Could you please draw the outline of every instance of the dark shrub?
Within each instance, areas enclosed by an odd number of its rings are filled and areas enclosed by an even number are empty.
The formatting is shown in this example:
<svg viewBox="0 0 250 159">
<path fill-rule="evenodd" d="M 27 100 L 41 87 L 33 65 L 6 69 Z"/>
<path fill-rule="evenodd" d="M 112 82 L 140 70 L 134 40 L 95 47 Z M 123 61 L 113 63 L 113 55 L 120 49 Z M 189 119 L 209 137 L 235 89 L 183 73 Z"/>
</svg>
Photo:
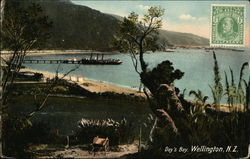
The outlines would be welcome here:
<svg viewBox="0 0 250 159">
<path fill-rule="evenodd" d="M 39 144 L 65 144 L 64 137 L 52 132 L 48 124 L 43 122 L 32 123 L 31 121 L 20 117 L 16 117 L 8 118 L 10 117 L 5 117 L 3 121 L 3 148 L 4 154 L 8 156 L 21 158 L 23 157 L 27 158 L 28 157 L 32 157 L 32 154 L 27 152 L 26 150 L 28 149 L 30 145 Z"/>
<path fill-rule="evenodd" d="M 100 120 L 94 120 L 82 119 L 79 123 L 79 128 L 75 135 L 78 141 L 78 144 L 83 144 L 92 143 L 93 138 L 97 136 L 104 138 L 108 137 L 110 141 L 110 145 L 112 146 L 117 145 L 123 143 L 130 143 L 134 141 L 135 137 L 134 124 L 131 122 L 127 122 L 126 118 L 118 122 L 113 120 L 114 119 Z"/>
</svg>

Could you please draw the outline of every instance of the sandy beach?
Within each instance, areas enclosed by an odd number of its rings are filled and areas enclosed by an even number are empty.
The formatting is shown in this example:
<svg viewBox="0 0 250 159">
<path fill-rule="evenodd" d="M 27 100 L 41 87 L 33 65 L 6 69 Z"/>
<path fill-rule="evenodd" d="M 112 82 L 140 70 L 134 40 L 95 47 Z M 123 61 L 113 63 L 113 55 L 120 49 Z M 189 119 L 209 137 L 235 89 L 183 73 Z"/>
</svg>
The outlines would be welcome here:
<svg viewBox="0 0 250 159">
<path fill-rule="evenodd" d="M 102 82 L 103 81 L 98 82 L 96 81 L 90 80 L 83 78 L 83 80 L 79 82 L 80 81 L 72 81 L 69 76 L 67 76 L 63 78 L 67 80 L 70 82 L 76 83 L 85 89 L 91 92 L 100 93 L 108 92 L 112 92 L 122 94 L 140 96 L 145 97 L 144 93 L 142 91 L 141 93 L 133 89 L 125 88 L 110 84 Z M 22 72 L 28 72 L 26 71 L 41 73 L 43 74 L 45 78 L 49 78 L 51 79 L 55 77 L 55 74 L 54 74 L 50 72 L 36 70 L 24 68 L 24 69 L 19 70 Z M 59 78 L 61 78 L 64 76 L 61 74 L 59 74 Z"/>
<path fill-rule="evenodd" d="M 147 98 L 143 92 L 139 92 L 138 90 L 121 87 L 111 84 L 100 81 L 95 81 L 84 78 L 83 79 L 81 82 L 73 80 L 75 81 L 70 80 L 70 75 L 66 76 L 62 79 L 66 79 L 69 82 L 73 83 L 77 83 L 78 85 L 87 90 L 90 92 L 97 93 L 112 92 L 120 94 L 131 95 Z M 20 70 L 21 72 L 25 72 L 27 71 L 41 73 L 43 74 L 45 78 L 47 78 L 51 79 L 55 77 L 55 74 L 50 72 L 42 71 L 25 68 Z M 227 112 L 233 111 L 231 109 L 230 111 L 228 104 L 221 104 L 219 109 L 222 111 Z M 243 105 L 238 105 L 237 107 L 237 111 L 243 111 Z M 64 76 L 61 74 L 59 74 L 59 78 L 61 78 Z M 194 102 L 193 100 L 189 100 L 187 101 Z M 205 103 L 208 104 L 213 104 L 211 103 Z M 235 107 L 234 109 L 236 109 Z"/>
</svg>

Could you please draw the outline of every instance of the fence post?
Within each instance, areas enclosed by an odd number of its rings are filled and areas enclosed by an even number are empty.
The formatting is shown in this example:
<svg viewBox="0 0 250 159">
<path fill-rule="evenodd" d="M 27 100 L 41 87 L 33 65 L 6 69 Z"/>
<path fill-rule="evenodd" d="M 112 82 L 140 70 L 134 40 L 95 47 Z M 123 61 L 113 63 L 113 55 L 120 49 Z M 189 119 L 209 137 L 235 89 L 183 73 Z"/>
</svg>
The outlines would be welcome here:
<svg viewBox="0 0 250 159">
<path fill-rule="evenodd" d="M 142 151 L 141 150 L 141 125 L 140 123 L 139 132 L 139 139 L 138 152 Z"/>
</svg>

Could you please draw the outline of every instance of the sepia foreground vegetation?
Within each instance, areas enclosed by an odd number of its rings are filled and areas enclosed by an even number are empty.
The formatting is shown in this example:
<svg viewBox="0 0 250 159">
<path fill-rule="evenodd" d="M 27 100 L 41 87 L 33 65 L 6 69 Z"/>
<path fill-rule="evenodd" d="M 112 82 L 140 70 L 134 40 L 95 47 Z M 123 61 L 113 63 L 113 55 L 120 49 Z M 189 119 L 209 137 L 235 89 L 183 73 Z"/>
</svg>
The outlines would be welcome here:
<svg viewBox="0 0 250 159">
<path fill-rule="evenodd" d="M 63 78 L 78 68 L 78 66 L 68 72 L 61 77 L 59 75 L 59 65 L 54 78 L 45 84 L 17 86 L 15 73 L 20 71 L 23 59 L 26 55 L 27 51 L 43 42 L 49 38 L 49 32 L 47 32 L 52 25 L 48 18 L 43 16 L 41 8 L 37 5 L 31 5 L 29 10 L 26 10 L 19 18 L 10 7 L 7 13 L 9 19 L 3 22 L 4 30 L 3 28 L 5 46 L 10 48 L 13 53 L 5 68 L 3 68 L 3 112 L 2 116 L 3 122 L 3 151 L 6 156 L 21 158 L 34 158 L 45 155 L 37 153 L 36 149 L 41 149 L 49 145 L 53 145 L 59 148 L 63 147 L 66 149 L 73 145 L 80 145 L 85 146 L 85 151 L 89 150 L 88 146 L 91 144 L 93 137 L 97 136 L 110 138 L 111 152 L 115 150 L 120 144 L 127 144 L 138 143 L 138 152 L 130 155 L 122 156 L 122 158 L 183 158 L 198 158 L 210 159 L 225 158 L 234 158 L 247 156 L 248 148 L 250 141 L 250 127 L 249 123 L 250 117 L 250 79 L 245 77 L 247 62 L 242 65 L 239 78 L 235 77 L 233 71 L 229 68 L 230 76 L 225 71 L 225 85 L 221 81 L 221 74 L 215 52 L 213 53 L 214 63 L 214 83 L 210 86 L 213 96 L 213 103 L 206 104 L 207 92 L 202 92 L 195 88 L 188 94 L 195 97 L 195 102 L 191 102 L 185 99 L 185 93 L 180 91 L 174 85 L 174 81 L 179 80 L 184 76 L 184 72 L 174 68 L 172 62 L 167 60 L 159 64 L 154 69 L 149 69 L 148 65 L 143 56 L 146 51 L 156 51 L 158 47 L 156 42 L 158 31 L 161 27 L 164 10 L 158 7 L 150 7 L 141 20 L 136 13 L 132 13 L 120 23 L 119 30 L 114 40 L 114 48 L 123 52 L 129 52 L 135 69 L 139 76 L 144 87 L 144 99 L 137 98 L 129 94 L 120 94 L 107 92 L 94 94 L 81 88 L 77 85 L 66 81 Z M 128 120 L 128 119 L 117 120 L 113 119 L 82 119 L 78 125 L 78 130 L 70 135 L 61 134 L 57 131 L 52 129 L 49 124 L 43 121 L 35 122 L 31 120 L 46 107 L 50 107 L 53 103 L 49 103 L 49 98 L 54 95 L 73 95 L 82 97 L 108 99 L 121 99 L 128 107 L 130 98 L 137 99 L 132 101 L 139 105 L 144 104 L 149 107 L 152 114 L 154 114 L 149 116 L 147 121 L 140 122 L 139 126 L 132 125 L 139 119 Z M 237 146 L 237 152 L 217 152 L 209 154 L 206 152 L 191 152 L 190 146 L 201 146 L 214 147 Z M 166 147 L 185 147 L 189 150 L 184 153 L 175 152 L 171 153 L 166 152 Z M 227 103 L 230 111 L 224 112 L 220 110 L 221 100 L 224 95 L 227 99 Z M 28 112 L 24 111 L 25 107 L 20 103 L 24 103 L 33 108 Z M 58 107 L 66 101 L 58 97 L 56 101 Z M 78 102 L 78 98 L 69 98 L 72 105 Z M 21 107 L 14 109 L 15 113 L 8 111 L 13 105 Z M 12 31 L 17 32 L 19 36 L 9 35 Z M 13 27 L 5 27 L 9 24 L 13 24 Z M 30 24 L 27 28 L 22 26 L 27 24 Z M 239 105 L 243 106 L 243 109 L 239 110 Z M 22 18 L 26 18 L 23 25 Z M 237 85 L 235 78 L 239 79 Z M 18 115 L 16 110 L 21 110 Z M 22 7 L 17 9 L 22 11 Z M 44 146 L 39 147 L 39 145 L 48 145 Z M 65 156 L 58 156 L 62 158 Z"/>
</svg>

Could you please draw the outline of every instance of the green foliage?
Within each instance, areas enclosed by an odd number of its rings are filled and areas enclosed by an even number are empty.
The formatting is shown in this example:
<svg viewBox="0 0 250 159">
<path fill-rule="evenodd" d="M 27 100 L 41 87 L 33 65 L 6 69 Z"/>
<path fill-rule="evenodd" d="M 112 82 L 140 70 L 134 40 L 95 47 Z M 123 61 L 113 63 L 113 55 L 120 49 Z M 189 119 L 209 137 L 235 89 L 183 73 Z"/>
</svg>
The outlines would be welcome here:
<svg viewBox="0 0 250 159">
<path fill-rule="evenodd" d="M 189 96 L 193 95 L 197 101 L 198 100 L 200 102 L 205 103 L 208 98 L 208 96 L 204 96 L 200 90 L 197 91 L 199 92 L 197 92 L 193 90 L 192 89 L 189 93 Z"/>
<path fill-rule="evenodd" d="M 158 30 L 162 25 L 162 21 L 161 17 L 164 13 L 164 10 L 158 7 L 152 7 L 148 9 L 148 13 L 144 14 L 144 16 L 140 20 L 138 14 L 132 12 L 128 17 L 124 17 L 123 21 L 120 25 L 118 34 L 115 37 L 114 44 L 114 48 L 119 50 L 122 52 L 129 52 L 135 54 L 139 53 L 143 53 L 147 51 L 156 51 L 157 47 L 156 40 L 157 40 Z"/>
<path fill-rule="evenodd" d="M 233 72 L 230 67 L 231 79 L 231 84 L 229 84 L 228 78 L 227 75 L 226 71 L 225 73 L 225 81 L 226 85 L 225 89 L 225 93 L 224 93 L 227 97 L 227 102 L 231 107 L 235 104 L 237 95 L 237 89 L 234 83 L 234 77 Z"/>
<path fill-rule="evenodd" d="M 223 95 L 223 88 L 223 87 L 221 83 L 221 78 L 218 63 L 216 57 L 216 55 L 213 51 L 214 65 L 214 85 L 213 87 L 209 85 L 211 89 L 213 96 L 215 106 L 219 106 L 222 96 L 225 95 L 226 95 L 227 99 L 227 103 L 232 107 L 236 104 L 237 108 L 242 104 L 245 106 L 245 110 L 247 110 L 249 102 L 249 92 L 248 88 L 249 88 L 247 83 L 244 79 L 244 72 L 245 68 L 249 65 L 248 62 L 243 63 L 241 67 L 240 73 L 238 86 L 236 86 L 235 81 L 234 73 L 232 69 L 230 67 L 229 70 L 230 70 L 231 82 L 229 82 L 228 77 L 226 72 L 224 72 L 225 76 L 225 91 Z M 243 81 L 245 84 L 245 92 L 242 84 Z"/>
<path fill-rule="evenodd" d="M 246 92 L 246 99 L 245 108 L 248 113 L 250 110 L 250 76 L 248 82 L 249 83 L 244 82 L 245 84 L 245 86 L 246 90 L 245 88 Z"/>
<path fill-rule="evenodd" d="M 244 88 L 242 86 L 242 82 L 244 82 L 244 77 L 243 79 L 244 75 L 244 70 L 250 65 L 248 64 L 250 63 L 246 62 L 244 63 L 243 63 L 240 71 L 240 75 L 239 80 L 237 94 L 237 101 L 241 104 L 246 104 L 246 98 L 250 98 L 247 96 L 247 92 L 250 90 L 247 90 L 247 87 L 249 86 L 245 85 L 245 88 L 246 90 L 244 94 Z"/>
<path fill-rule="evenodd" d="M 192 89 L 189 93 L 189 96 L 192 96 L 192 94 L 195 98 L 195 104 L 191 106 L 190 110 L 190 114 L 194 116 L 199 115 L 202 113 L 204 113 L 205 109 L 205 103 L 208 98 L 208 96 L 204 96 L 200 90 L 197 91 L 197 92 L 193 90 Z"/>
<path fill-rule="evenodd" d="M 120 23 L 119 30 L 117 34 L 114 38 L 114 43 L 113 41 L 114 48 L 121 51 L 122 52 L 128 52 L 132 55 L 131 56 L 136 72 L 140 74 L 138 70 L 138 60 L 140 64 L 142 72 L 146 72 L 147 70 L 147 65 L 145 61 L 144 62 L 143 54 L 147 51 L 156 51 L 158 47 L 157 44 L 156 40 L 158 37 L 158 30 L 162 25 L 162 17 L 164 13 L 164 10 L 159 7 L 150 7 L 147 12 L 140 20 L 138 14 L 132 12 L 128 17 L 124 17 L 124 21 Z M 139 54 L 139 60 L 137 58 L 134 54 Z"/>
<path fill-rule="evenodd" d="M 231 83 L 229 84 L 228 78 L 227 75 L 226 71 L 225 73 L 225 93 L 224 93 L 227 97 L 227 103 L 232 107 L 236 105 L 236 106 L 241 104 L 245 105 L 245 109 L 247 107 L 246 104 L 247 93 L 248 89 L 247 91 L 248 84 L 245 84 L 245 87 L 246 91 L 244 91 L 244 89 L 241 83 L 245 81 L 243 77 L 244 75 L 244 69 L 248 66 L 248 62 L 245 62 L 242 66 L 240 71 L 239 82 L 237 87 L 234 81 L 234 74 L 232 69 L 230 68 L 231 79 Z"/>
<path fill-rule="evenodd" d="M 216 107 L 219 106 L 221 99 L 223 95 L 223 87 L 221 83 L 221 79 L 218 63 L 217 61 L 215 52 L 213 52 L 214 66 L 213 70 L 214 72 L 214 85 L 213 87 L 209 85 L 210 89 L 211 89 L 214 101 L 214 103 Z"/>
</svg>

